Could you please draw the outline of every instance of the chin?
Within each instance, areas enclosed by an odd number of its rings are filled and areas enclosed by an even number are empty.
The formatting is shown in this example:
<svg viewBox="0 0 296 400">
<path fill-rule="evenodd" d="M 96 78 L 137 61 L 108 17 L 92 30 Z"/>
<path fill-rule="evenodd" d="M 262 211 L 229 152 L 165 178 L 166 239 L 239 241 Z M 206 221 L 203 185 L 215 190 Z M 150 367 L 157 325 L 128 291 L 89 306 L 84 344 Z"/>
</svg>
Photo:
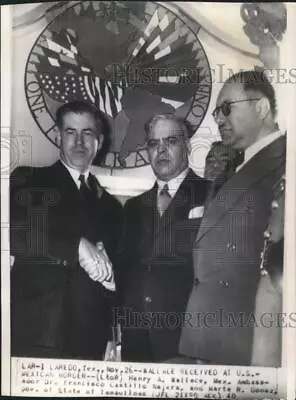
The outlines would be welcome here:
<svg viewBox="0 0 296 400">
<path fill-rule="evenodd" d="M 74 165 L 72 166 L 78 170 L 83 171 L 87 169 L 88 166 L 89 165 L 84 162 L 75 162 L 71 164 Z"/>
<path fill-rule="evenodd" d="M 167 169 L 161 169 L 163 170 L 159 170 L 157 174 L 160 178 L 160 179 L 164 180 L 168 178 L 171 174 Z"/>
<path fill-rule="evenodd" d="M 168 180 L 167 179 L 168 174 L 166 172 L 162 171 L 154 171 L 155 176 L 159 179 L 164 181 Z"/>
</svg>

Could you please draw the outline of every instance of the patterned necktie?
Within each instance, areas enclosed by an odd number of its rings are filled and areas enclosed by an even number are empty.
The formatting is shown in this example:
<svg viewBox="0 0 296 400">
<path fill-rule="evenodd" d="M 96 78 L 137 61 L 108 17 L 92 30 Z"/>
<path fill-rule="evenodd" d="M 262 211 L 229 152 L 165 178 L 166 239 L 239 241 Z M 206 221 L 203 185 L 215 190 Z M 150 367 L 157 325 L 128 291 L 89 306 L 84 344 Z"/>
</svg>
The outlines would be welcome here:
<svg viewBox="0 0 296 400">
<path fill-rule="evenodd" d="M 172 198 L 169 193 L 168 186 L 168 184 L 165 184 L 158 194 L 158 210 L 161 217 L 165 211 L 168 207 Z"/>
</svg>

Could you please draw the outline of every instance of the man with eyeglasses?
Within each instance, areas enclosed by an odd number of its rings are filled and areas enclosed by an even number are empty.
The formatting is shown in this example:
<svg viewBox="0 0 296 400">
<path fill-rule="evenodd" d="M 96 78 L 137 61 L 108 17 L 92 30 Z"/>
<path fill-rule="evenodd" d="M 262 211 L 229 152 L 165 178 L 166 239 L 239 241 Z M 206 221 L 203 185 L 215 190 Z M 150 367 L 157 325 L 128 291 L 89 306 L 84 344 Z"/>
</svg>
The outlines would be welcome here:
<svg viewBox="0 0 296 400">
<path fill-rule="evenodd" d="M 122 301 L 123 307 L 116 317 L 122 328 L 122 360 L 126 361 L 159 362 L 177 356 L 178 346 L 185 308 L 192 285 L 193 274 L 192 265 L 192 246 L 198 230 L 210 182 L 196 175 L 188 166 L 188 154 L 190 147 L 187 128 L 183 120 L 171 114 L 156 115 L 146 124 L 147 138 L 147 150 L 152 169 L 156 177 L 156 182 L 152 189 L 126 202 L 124 210 L 124 230 L 121 257 Z"/>
<path fill-rule="evenodd" d="M 237 365 L 251 365 L 253 328 L 255 324 L 253 319 L 256 293 L 260 276 L 260 256 L 264 243 L 264 234 L 268 221 L 273 193 L 273 187 L 283 174 L 285 167 L 285 137 L 281 134 L 275 121 L 276 113 L 276 101 L 273 87 L 262 72 L 254 71 L 244 71 L 231 76 L 225 83 L 219 94 L 213 116 L 218 126 L 224 145 L 238 151 L 241 156 L 239 162 L 232 162 L 232 167 L 223 172 L 225 178 L 215 185 L 193 247 L 194 271 L 194 283 L 187 307 L 187 321 L 183 329 L 180 344 L 180 353 L 188 357 L 192 362 Z"/>
</svg>

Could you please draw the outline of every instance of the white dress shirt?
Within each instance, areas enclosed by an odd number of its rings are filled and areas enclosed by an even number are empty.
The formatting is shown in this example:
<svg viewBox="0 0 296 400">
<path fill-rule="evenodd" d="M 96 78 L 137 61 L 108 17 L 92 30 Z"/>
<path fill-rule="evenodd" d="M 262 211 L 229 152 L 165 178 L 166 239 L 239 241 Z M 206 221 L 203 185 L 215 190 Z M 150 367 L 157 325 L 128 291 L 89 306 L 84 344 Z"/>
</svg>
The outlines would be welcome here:
<svg viewBox="0 0 296 400">
<path fill-rule="evenodd" d="M 240 165 L 237 167 L 236 172 L 237 172 L 251 159 L 264 148 L 266 147 L 273 142 L 283 135 L 283 133 L 279 130 L 276 131 L 268 135 L 257 141 L 247 148 L 244 153 L 244 162 Z"/>
<path fill-rule="evenodd" d="M 85 181 L 86 183 L 89 176 L 90 171 L 89 169 L 85 172 L 82 174 L 77 170 L 65 164 L 66 163 L 62 160 L 60 160 L 65 167 L 66 167 L 75 183 L 78 189 L 80 189 L 81 181 L 80 183 L 79 177 L 80 175 L 84 175 L 85 177 Z"/>
<path fill-rule="evenodd" d="M 159 196 L 159 192 L 163 189 L 164 185 L 168 184 L 168 191 L 171 197 L 173 198 L 175 195 L 181 184 L 185 178 L 188 173 L 189 169 L 188 166 L 186 169 L 182 171 L 179 175 L 169 181 L 162 181 L 158 179 L 157 178 L 158 190 L 158 194 Z"/>
</svg>

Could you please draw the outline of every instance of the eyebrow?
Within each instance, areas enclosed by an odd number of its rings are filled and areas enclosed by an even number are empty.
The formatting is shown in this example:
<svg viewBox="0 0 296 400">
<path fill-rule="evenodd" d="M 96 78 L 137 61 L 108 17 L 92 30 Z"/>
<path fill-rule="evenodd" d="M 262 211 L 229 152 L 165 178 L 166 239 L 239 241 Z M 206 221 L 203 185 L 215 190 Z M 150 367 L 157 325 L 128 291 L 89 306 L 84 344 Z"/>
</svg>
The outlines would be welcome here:
<svg viewBox="0 0 296 400">
<path fill-rule="evenodd" d="M 94 129 L 90 127 L 89 128 L 85 128 L 81 131 L 85 132 L 83 131 L 89 131 L 94 132 L 97 130 L 95 129 Z M 65 130 L 69 130 L 74 131 L 77 129 L 73 127 L 66 127 Z"/>
<path fill-rule="evenodd" d="M 148 138 L 147 141 L 152 141 L 150 140 L 157 141 L 164 140 L 172 138 L 182 138 L 185 136 L 183 135 L 170 135 L 170 136 L 158 138 Z"/>
</svg>

